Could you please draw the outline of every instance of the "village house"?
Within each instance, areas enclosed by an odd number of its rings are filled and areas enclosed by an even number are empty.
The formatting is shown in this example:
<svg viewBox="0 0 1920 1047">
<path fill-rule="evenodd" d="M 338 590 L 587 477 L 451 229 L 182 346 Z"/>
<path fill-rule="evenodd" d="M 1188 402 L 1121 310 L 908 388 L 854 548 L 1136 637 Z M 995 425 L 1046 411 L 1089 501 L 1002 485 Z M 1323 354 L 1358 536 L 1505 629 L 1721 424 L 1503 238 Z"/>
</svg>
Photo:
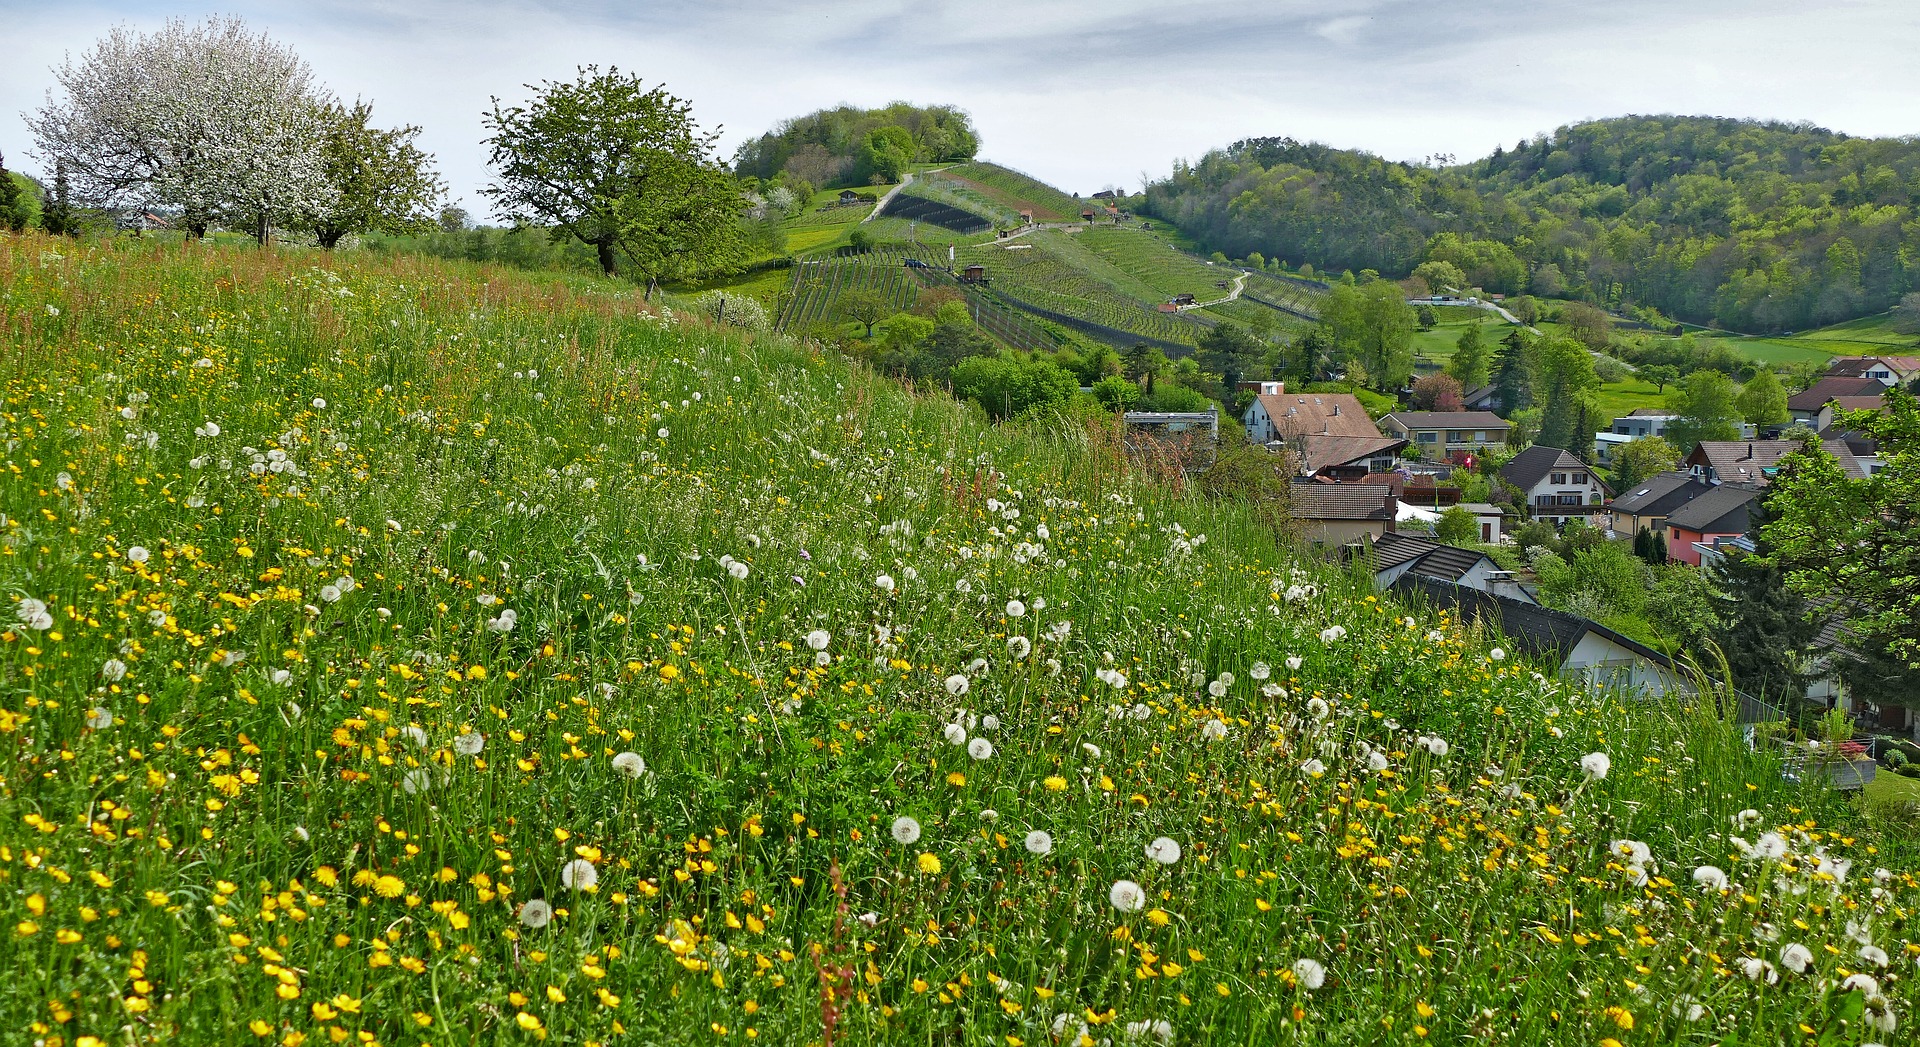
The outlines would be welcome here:
<svg viewBox="0 0 1920 1047">
<path fill-rule="evenodd" d="M 1471 502 L 1459 503 L 1459 507 L 1474 517 L 1479 533 L 1481 542 L 1487 544 L 1501 544 L 1506 528 L 1506 511 L 1500 507 L 1489 503 Z"/>
<path fill-rule="evenodd" d="M 1713 549 L 1716 539 L 1732 538 L 1747 534 L 1751 527 L 1761 490 L 1758 486 L 1723 484 L 1711 488 L 1669 513 L 1666 520 L 1668 556 L 1670 560 L 1701 567 L 1703 554 Z"/>
<path fill-rule="evenodd" d="M 1125 427 L 1124 443 L 1129 451 L 1138 455 L 1158 456 L 1176 463 L 1187 473 L 1210 467 L 1216 457 L 1219 434 L 1218 410 L 1214 408 L 1204 412 L 1126 412 L 1123 416 Z"/>
<path fill-rule="evenodd" d="M 1385 432 L 1409 441 L 1412 445 L 1435 457 L 1453 450 L 1478 450 L 1505 445 L 1509 423 L 1490 412 L 1478 411 L 1438 412 L 1397 411 L 1382 417 L 1380 424 Z"/>
<path fill-rule="evenodd" d="M 1404 439 L 1384 435 L 1352 394 L 1262 394 L 1255 397 L 1242 418 L 1251 441 L 1272 448 L 1277 445 L 1294 451 L 1301 475 L 1356 479 L 1370 472 L 1384 472 L 1392 469 L 1396 454 L 1408 444 Z"/>
<path fill-rule="evenodd" d="M 1804 390 L 1789 397 L 1787 406 L 1793 421 L 1819 431 L 1827 428 L 1833 423 L 1835 404 L 1840 404 L 1846 409 L 1877 409 L 1881 407 L 1886 386 L 1874 378 L 1863 376 L 1841 377 L 1828 375 Z"/>
<path fill-rule="evenodd" d="M 1666 656 L 1618 632 L 1582 617 L 1507 596 L 1408 572 L 1390 585 L 1391 592 L 1456 611 L 1463 622 L 1480 622 L 1505 634 L 1518 651 L 1555 665 L 1560 676 L 1578 680 L 1596 691 L 1611 689 L 1630 694 L 1659 695 L 1670 692 L 1692 692 L 1684 673 Z"/>
<path fill-rule="evenodd" d="M 1920 375 L 1920 357 L 1910 356 L 1880 356 L 1876 357 L 1849 357 L 1835 358 L 1829 362 L 1827 375 L 1837 377 L 1865 377 L 1873 379 L 1888 387 L 1907 383 Z"/>
<path fill-rule="evenodd" d="M 1500 469 L 1500 478 L 1523 493 L 1528 510 L 1533 519 L 1548 521 L 1558 527 L 1573 519 L 1591 522 L 1595 515 L 1604 511 L 1603 504 L 1611 494 L 1607 486 L 1591 468 L 1565 449 L 1535 445 L 1518 454 Z"/>
<path fill-rule="evenodd" d="M 1609 462 L 1615 449 L 1636 439 L 1664 436 L 1671 424 L 1681 416 L 1656 408 L 1640 408 L 1626 416 L 1615 417 L 1608 430 L 1596 434 L 1594 448 L 1595 457 L 1603 463 Z"/>
<path fill-rule="evenodd" d="M 1461 398 L 1462 410 L 1473 411 L 1497 411 L 1500 403 L 1498 389 L 1492 385 L 1485 385 L 1463 392 Z"/>
<path fill-rule="evenodd" d="M 1726 483 L 1764 486 L 1769 483 L 1781 459 L 1801 448 L 1801 442 L 1794 440 L 1751 440 L 1747 441 L 1703 441 L 1697 444 L 1682 462 L 1682 466 L 1703 482 L 1716 485 Z M 1823 440 L 1821 446 L 1836 456 L 1849 475 L 1858 478 L 1868 475 L 1867 468 L 1846 442 L 1839 440 Z"/>
<path fill-rule="evenodd" d="M 1338 547 L 1360 542 L 1378 540 L 1392 528 L 1400 507 L 1388 487 L 1379 485 L 1330 483 L 1308 481 L 1291 484 L 1289 514 L 1301 524 L 1302 538 L 1317 546 Z"/>
<path fill-rule="evenodd" d="M 1418 536 L 1389 532 L 1374 542 L 1366 551 L 1376 588 L 1385 590 L 1401 577 L 1409 574 L 1505 596 L 1528 603 L 1537 603 L 1533 596 L 1508 572 L 1483 553 L 1474 550 L 1442 544 Z"/>
<path fill-rule="evenodd" d="M 1677 470 L 1659 474 L 1644 480 L 1606 505 L 1612 529 L 1618 535 L 1632 536 L 1644 531 L 1658 532 L 1664 529 L 1668 515 L 1714 488 L 1688 472 Z"/>
</svg>

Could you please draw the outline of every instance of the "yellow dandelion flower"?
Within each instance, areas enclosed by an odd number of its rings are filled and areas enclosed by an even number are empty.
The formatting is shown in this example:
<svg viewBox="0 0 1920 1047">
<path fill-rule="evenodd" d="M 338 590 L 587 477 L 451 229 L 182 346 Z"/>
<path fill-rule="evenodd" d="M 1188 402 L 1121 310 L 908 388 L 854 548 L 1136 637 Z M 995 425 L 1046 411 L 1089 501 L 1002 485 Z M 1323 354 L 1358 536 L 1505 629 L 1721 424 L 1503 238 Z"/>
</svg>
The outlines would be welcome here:
<svg viewBox="0 0 1920 1047">
<path fill-rule="evenodd" d="M 917 859 L 917 865 L 921 874 L 932 875 L 939 874 L 943 869 L 942 863 L 938 856 L 929 852 L 922 852 Z"/>
</svg>

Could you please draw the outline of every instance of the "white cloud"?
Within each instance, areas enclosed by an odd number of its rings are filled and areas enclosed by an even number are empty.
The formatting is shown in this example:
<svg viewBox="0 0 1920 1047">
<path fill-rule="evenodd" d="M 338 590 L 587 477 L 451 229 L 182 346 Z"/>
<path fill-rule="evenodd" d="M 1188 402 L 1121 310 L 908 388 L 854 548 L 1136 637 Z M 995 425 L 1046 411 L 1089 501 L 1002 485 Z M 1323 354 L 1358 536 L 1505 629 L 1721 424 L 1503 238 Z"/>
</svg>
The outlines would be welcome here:
<svg viewBox="0 0 1920 1047">
<path fill-rule="evenodd" d="M 1679 112 L 1805 120 L 1860 135 L 1920 133 L 1920 79 L 1912 42 L 1920 37 L 1920 6 L 1905 0 L 1855 0 L 1812 11 L 1796 0 L 1485 0 L 1237 0 L 937 3 L 876 0 L 800 5 L 772 0 L 535 3 L 531 0 L 358 0 L 320 5 L 290 0 L 232 0 L 233 11 L 298 49 L 340 95 L 372 98 L 381 121 L 418 123 L 454 189 L 476 211 L 487 176 L 480 115 L 491 95 L 518 101 L 526 82 L 570 76 L 579 63 L 619 64 L 692 100 L 703 123 L 724 126 L 727 151 L 786 117 L 842 102 L 868 106 L 896 99 L 957 104 L 974 113 L 989 157 L 1082 192 L 1166 172 L 1173 161 L 1249 136 L 1290 135 L 1412 160 L 1440 151 L 1466 158 L 1571 121 L 1631 112 Z M 205 12 L 131 1 L 28 5 L 12 2 L 7 62 L 0 63 L 0 145 L 11 165 L 33 169 L 19 112 L 37 104 L 63 51 L 77 54 L 117 21 L 153 28 L 170 12 L 197 19 Z"/>
</svg>

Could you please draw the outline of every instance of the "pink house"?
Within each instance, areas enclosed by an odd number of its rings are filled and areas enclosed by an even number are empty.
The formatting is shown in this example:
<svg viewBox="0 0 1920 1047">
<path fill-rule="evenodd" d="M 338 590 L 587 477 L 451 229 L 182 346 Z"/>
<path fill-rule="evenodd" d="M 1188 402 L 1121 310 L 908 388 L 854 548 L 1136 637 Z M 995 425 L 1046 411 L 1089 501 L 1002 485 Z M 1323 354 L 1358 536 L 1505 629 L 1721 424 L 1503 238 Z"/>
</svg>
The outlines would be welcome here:
<svg viewBox="0 0 1920 1047">
<path fill-rule="evenodd" d="M 1759 488 L 1732 484 L 1724 484 L 1712 488 L 1671 512 L 1665 522 L 1669 558 L 1698 567 L 1701 563 L 1702 548 L 1711 548 L 1715 539 L 1736 537 L 1748 533 L 1751 527 L 1750 518 L 1761 492 Z"/>
</svg>

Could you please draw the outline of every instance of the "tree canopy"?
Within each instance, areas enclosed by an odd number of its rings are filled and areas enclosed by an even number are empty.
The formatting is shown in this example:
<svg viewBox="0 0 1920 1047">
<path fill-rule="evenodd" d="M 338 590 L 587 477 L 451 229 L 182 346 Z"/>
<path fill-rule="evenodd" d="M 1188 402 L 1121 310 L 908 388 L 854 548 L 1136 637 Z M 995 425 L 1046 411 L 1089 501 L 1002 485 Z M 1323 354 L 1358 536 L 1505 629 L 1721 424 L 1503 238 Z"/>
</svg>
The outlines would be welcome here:
<svg viewBox="0 0 1920 1047">
<path fill-rule="evenodd" d="M 875 110 L 841 106 L 782 121 L 775 129 L 741 146 L 733 159 L 738 174 L 770 181 L 784 174 L 815 186 L 865 184 L 874 172 L 874 162 L 889 162 L 886 145 L 905 163 L 969 159 L 978 153 L 979 138 L 966 111 L 945 105 L 920 107 L 902 101 Z M 902 137 L 888 137 L 875 144 L 871 136 L 886 129 L 897 130 Z M 869 145 L 882 146 L 870 155 Z"/>
<path fill-rule="evenodd" d="M 701 131 L 693 119 L 690 103 L 611 67 L 585 66 L 573 82 L 546 81 L 528 87 L 535 95 L 528 104 L 503 109 L 497 97 L 484 117 L 497 180 L 483 191 L 510 220 L 546 225 L 593 247 L 604 273 L 613 275 L 622 256 L 650 284 L 665 277 L 726 271 L 738 265 L 744 252 L 739 222 L 745 207 L 738 181 L 711 156 L 717 133 Z"/>
<path fill-rule="evenodd" d="M 1758 332 L 1811 326 L 1887 309 L 1920 285 L 1920 221 L 1920 139 L 1858 138 L 1804 124 L 1696 117 L 1631 116 L 1570 125 L 1471 162 L 1436 168 L 1388 161 L 1367 153 L 1283 138 L 1250 138 L 1176 166 L 1170 176 L 1147 187 L 1147 211 L 1176 222 L 1206 246 L 1237 257 L 1253 251 L 1322 269 L 1408 274 L 1423 262 L 1449 261 L 1474 285 L 1497 291 L 1576 297 L 1609 306 L 1630 301 L 1687 320 Z"/>
<path fill-rule="evenodd" d="M 446 187 L 431 167 L 432 157 L 413 144 L 421 128 L 410 125 L 384 131 L 371 125 L 371 104 L 357 101 L 351 108 L 330 102 L 323 107 L 320 120 L 323 172 L 330 191 L 303 217 L 322 247 L 331 249 L 347 235 L 370 231 L 403 233 L 432 227 Z"/>
</svg>

